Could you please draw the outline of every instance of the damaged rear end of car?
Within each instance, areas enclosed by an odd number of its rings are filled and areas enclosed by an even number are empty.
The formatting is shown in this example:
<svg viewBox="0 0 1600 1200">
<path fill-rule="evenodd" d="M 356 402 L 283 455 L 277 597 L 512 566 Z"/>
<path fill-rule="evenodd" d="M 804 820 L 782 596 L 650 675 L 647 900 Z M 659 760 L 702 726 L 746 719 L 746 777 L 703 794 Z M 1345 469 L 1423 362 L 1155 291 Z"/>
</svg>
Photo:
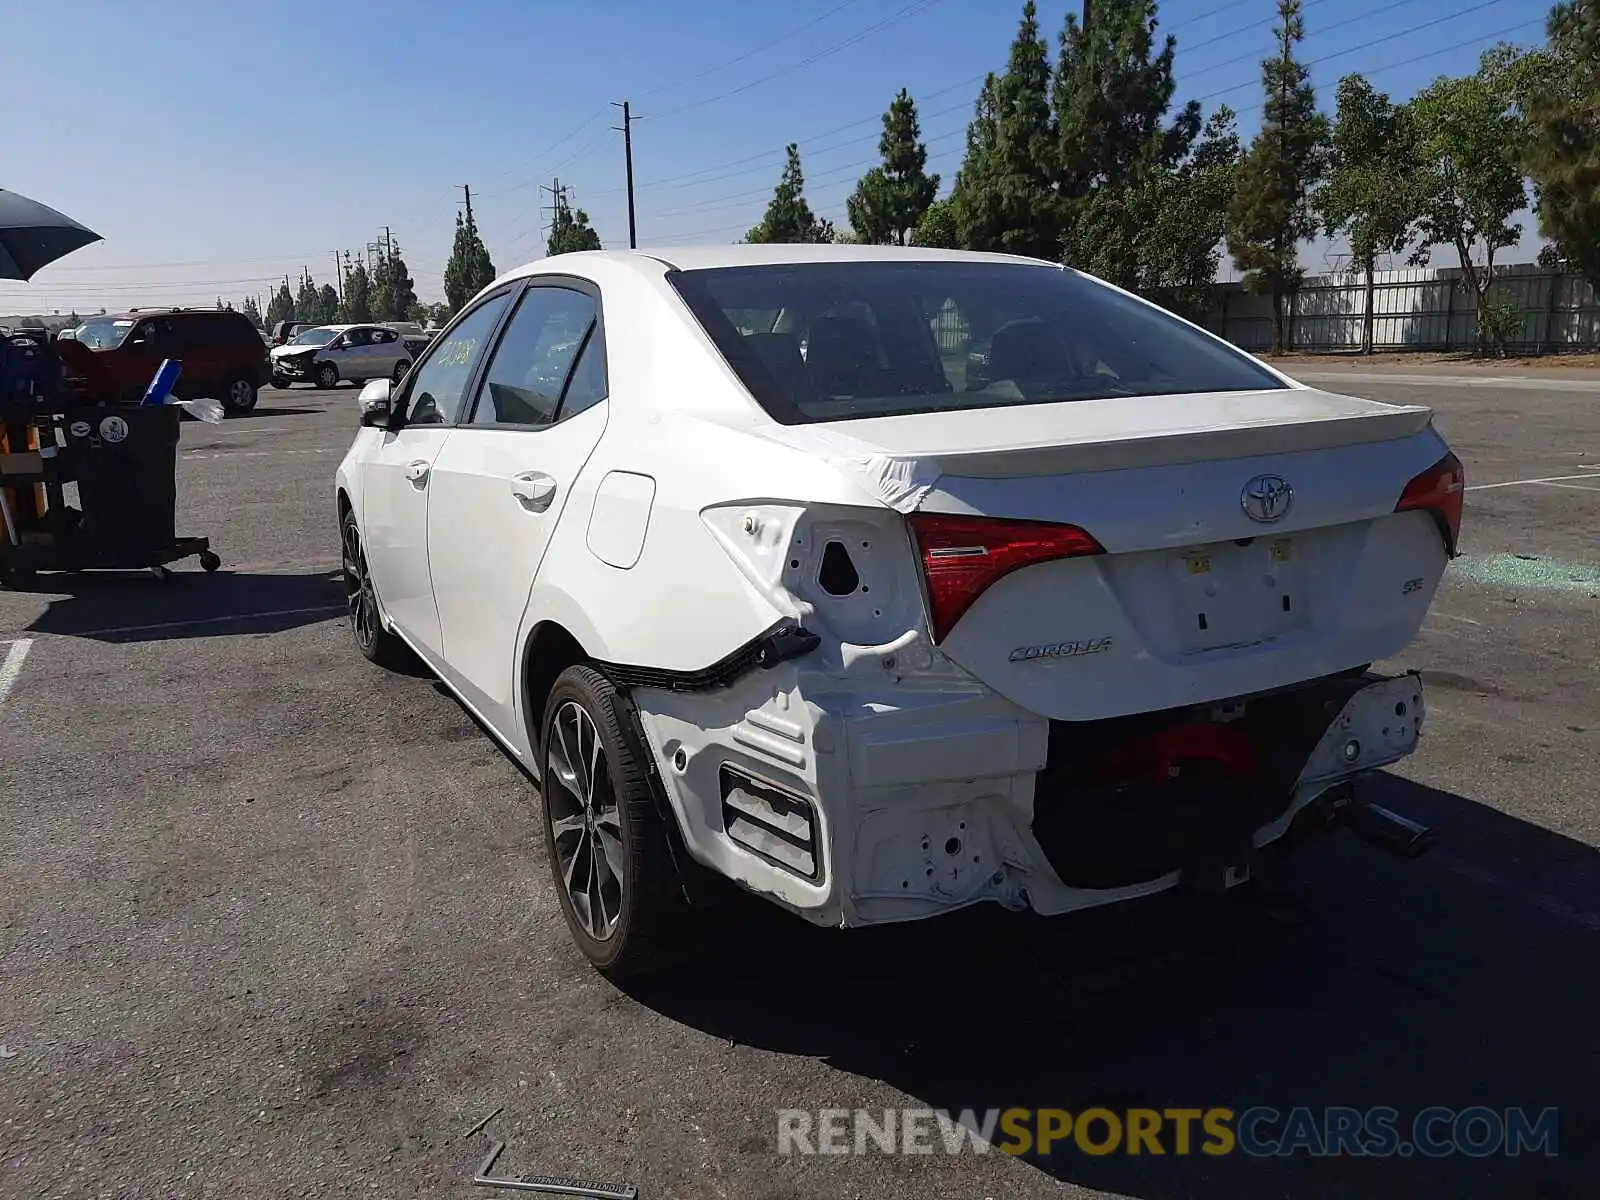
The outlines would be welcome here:
<svg viewBox="0 0 1600 1200">
<path fill-rule="evenodd" d="M 688 856 L 820 924 L 849 926 L 921 918 L 983 901 L 1054 915 L 1186 885 L 1217 891 L 1249 880 L 1261 861 L 1328 827 L 1353 801 L 1356 780 L 1413 752 L 1426 716 L 1420 677 L 1374 673 L 1416 636 L 1459 537 L 1463 472 L 1423 408 L 1390 406 L 1303 389 L 1194 327 L 1106 286 L 1043 264 L 955 263 L 789 270 L 774 287 L 746 272 L 685 272 L 672 283 L 767 417 L 738 433 L 833 471 L 860 502 L 789 494 L 782 478 L 698 508 L 700 525 L 739 572 L 741 586 L 776 622 L 758 642 L 728 649 L 727 669 L 692 682 L 635 674 L 626 681 L 664 798 Z M 1066 337 L 1045 276 L 1071 281 L 1062 304 L 1109 303 L 1107 328 Z M 939 329 L 953 306 L 966 323 L 967 345 L 946 346 Z M 1029 287 L 1047 297 L 1027 311 Z"/>
</svg>

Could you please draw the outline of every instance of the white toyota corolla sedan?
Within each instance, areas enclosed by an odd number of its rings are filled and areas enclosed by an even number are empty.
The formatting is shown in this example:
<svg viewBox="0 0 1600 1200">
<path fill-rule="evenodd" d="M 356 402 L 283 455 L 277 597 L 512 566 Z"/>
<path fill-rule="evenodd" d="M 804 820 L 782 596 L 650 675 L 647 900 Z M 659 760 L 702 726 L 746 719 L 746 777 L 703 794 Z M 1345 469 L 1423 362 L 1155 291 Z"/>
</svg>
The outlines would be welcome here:
<svg viewBox="0 0 1600 1200">
<path fill-rule="evenodd" d="M 1001 255 L 829 245 L 562 254 L 508 273 L 469 303 L 398 385 L 374 380 L 361 395 L 362 426 L 336 478 L 354 640 L 378 664 L 418 655 L 541 784 L 548 857 L 574 941 L 608 975 L 636 973 L 672 957 L 722 876 L 821 925 L 851 926 L 927 917 L 985 900 L 1050 915 L 1183 885 L 1222 890 L 1353 806 L 1352 779 L 1412 752 L 1424 717 L 1420 679 L 1369 671 L 1414 638 L 1457 543 L 1463 472 L 1422 407 L 1399 407 L 1312 390 L 1151 304 L 1059 265 Z"/>
</svg>

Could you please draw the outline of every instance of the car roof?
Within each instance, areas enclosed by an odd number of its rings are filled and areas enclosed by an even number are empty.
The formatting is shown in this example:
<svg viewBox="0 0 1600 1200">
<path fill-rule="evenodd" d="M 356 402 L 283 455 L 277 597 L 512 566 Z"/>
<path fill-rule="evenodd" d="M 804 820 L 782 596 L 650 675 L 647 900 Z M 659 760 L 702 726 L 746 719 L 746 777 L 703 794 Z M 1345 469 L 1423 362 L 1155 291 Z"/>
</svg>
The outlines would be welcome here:
<svg viewBox="0 0 1600 1200">
<path fill-rule="evenodd" d="M 1044 260 L 1008 254 L 926 248 L 833 243 L 827 244 L 748 244 L 664 247 L 653 249 L 573 252 L 532 261 L 505 273 L 497 283 L 532 274 L 554 273 L 568 263 L 575 273 L 581 273 L 584 262 L 607 262 L 658 274 L 661 266 L 681 270 L 815 263 L 888 262 L 1002 263 L 1057 266 Z"/>
<path fill-rule="evenodd" d="M 85 318 L 83 323 L 101 320 L 125 320 L 134 321 L 155 317 L 186 316 L 218 316 L 230 318 L 244 315 L 234 310 L 221 310 L 212 308 L 192 307 L 167 307 L 135 310 L 122 313 L 107 313 Z"/>
</svg>

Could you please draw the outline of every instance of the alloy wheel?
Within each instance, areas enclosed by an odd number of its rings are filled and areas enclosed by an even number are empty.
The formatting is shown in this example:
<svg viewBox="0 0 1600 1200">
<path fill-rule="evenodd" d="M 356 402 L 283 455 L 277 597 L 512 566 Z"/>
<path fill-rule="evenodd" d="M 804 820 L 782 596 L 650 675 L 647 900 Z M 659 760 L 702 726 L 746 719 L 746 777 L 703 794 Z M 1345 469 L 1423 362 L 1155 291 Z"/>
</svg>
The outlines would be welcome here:
<svg viewBox="0 0 1600 1200">
<path fill-rule="evenodd" d="M 357 526 L 353 519 L 347 519 L 343 531 L 343 572 L 349 615 L 354 636 L 363 649 L 370 649 L 376 641 L 379 625 L 376 597 L 364 557 Z"/>
<path fill-rule="evenodd" d="M 586 933 L 598 942 L 611 938 L 621 915 L 624 855 L 618 803 L 612 787 L 605 752 L 592 718 L 580 704 L 568 700 L 558 709 L 549 729 L 544 789 L 555 858 L 573 910 Z"/>
</svg>

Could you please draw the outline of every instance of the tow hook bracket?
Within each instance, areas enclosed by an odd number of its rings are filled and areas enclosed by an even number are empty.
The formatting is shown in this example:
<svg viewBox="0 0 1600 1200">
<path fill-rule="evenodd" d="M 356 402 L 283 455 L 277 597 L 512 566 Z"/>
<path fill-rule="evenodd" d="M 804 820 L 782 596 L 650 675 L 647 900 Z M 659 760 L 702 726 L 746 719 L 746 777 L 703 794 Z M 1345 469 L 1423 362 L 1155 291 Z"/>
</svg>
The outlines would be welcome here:
<svg viewBox="0 0 1600 1200">
<path fill-rule="evenodd" d="M 1434 839 L 1431 829 L 1379 805 L 1369 802 L 1351 802 L 1336 809 L 1336 819 L 1363 841 L 1397 856 L 1410 859 L 1418 858 L 1432 846 Z"/>
</svg>

